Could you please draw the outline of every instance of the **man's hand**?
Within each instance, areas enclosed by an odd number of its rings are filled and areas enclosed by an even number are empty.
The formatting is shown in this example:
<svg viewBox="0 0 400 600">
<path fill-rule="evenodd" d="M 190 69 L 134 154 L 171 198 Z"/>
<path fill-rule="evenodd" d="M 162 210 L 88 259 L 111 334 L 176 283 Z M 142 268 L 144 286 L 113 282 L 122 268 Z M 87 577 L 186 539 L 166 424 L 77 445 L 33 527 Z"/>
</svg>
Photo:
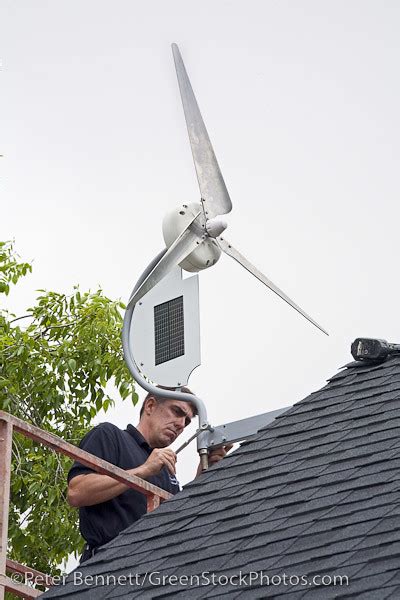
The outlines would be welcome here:
<svg viewBox="0 0 400 600">
<path fill-rule="evenodd" d="M 215 448 L 208 453 L 208 463 L 209 467 L 223 459 L 228 452 L 233 448 L 233 444 L 228 444 L 226 445 Z M 196 477 L 202 474 L 203 471 L 200 463 L 198 467 Z"/>
<path fill-rule="evenodd" d="M 222 446 L 214 449 L 209 452 L 208 456 L 208 460 L 209 466 L 218 462 L 232 449 L 233 445 L 234 444 L 227 444 L 229 445 Z"/>
<path fill-rule="evenodd" d="M 156 448 L 151 453 L 149 457 L 144 464 L 134 470 L 136 475 L 145 479 L 158 474 L 165 465 L 171 475 L 175 475 L 176 471 L 176 467 L 175 467 L 177 458 L 175 452 L 168 448 Z"/>
</svg>

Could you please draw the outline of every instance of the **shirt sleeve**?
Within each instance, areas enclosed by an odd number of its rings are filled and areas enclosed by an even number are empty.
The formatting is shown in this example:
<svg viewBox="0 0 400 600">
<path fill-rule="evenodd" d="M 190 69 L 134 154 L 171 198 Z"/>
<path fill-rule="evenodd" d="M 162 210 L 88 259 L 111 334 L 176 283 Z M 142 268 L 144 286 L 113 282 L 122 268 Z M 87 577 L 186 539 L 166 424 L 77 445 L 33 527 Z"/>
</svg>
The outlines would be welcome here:
<svg viewBox="0 0 400 600">
<path fill-rule="evenodd" d="M 79 448 L 88 452 L 113 464 L 117 465 L 119 457 L 118 446 L 116 439 L 116 427 L 110 423 L 102 423 L 87 433 L 79 444 Z M 83 474 L 96 472 L 92 469 L 84 465 L 76 460 L 69 471 L 67 479 L 69 483 L 73 477 Z"/>
</svg>

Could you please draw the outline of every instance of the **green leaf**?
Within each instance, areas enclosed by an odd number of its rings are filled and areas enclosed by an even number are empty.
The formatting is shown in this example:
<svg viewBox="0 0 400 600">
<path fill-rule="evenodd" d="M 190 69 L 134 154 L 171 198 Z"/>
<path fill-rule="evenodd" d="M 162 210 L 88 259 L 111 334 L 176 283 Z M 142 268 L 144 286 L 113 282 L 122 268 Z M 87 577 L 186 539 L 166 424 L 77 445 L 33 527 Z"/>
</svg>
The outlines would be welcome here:
<svg viewBox="0 0 400 600">
<path fill-rule="evenodd" d="M 71 370 L 71 371 L 75 371 L 77 367 L 77 365 L 76 360 L 71 358 L 71 359 L 68 360 L 68 364 Z"/>
</svg>

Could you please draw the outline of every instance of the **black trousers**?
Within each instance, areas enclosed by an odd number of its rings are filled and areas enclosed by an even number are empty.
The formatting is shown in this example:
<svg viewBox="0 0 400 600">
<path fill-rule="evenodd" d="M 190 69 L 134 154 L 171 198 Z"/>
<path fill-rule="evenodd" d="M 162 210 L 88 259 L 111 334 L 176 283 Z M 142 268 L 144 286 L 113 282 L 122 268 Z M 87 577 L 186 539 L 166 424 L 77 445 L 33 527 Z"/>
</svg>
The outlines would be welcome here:
<svg viewBox="0 0 400 600">
<path fill-rule="evenodd" d="M 84 550 L 80 558 L 80 564 L 88 560 L 95 555 L 99 548 L 100 547 L 92 547 L 88 544 L 86 544 L 84 548 Z"/>
</svg>

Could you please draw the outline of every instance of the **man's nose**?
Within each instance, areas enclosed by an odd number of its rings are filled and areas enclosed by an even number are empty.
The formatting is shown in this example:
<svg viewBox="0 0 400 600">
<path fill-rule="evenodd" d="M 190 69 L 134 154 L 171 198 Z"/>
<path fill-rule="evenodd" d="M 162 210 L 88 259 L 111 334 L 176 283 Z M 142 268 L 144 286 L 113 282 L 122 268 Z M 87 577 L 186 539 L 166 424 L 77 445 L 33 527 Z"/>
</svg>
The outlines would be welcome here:
<svg viewBox="0 0 400 600">
<path fill-rule="evenodd" d="M 181 417 L 177 417 L 176 421 L 176 425 L 180 432 L 184 430 L 185 426 L 185 417 L 183 416 Z"/>
</svg>

